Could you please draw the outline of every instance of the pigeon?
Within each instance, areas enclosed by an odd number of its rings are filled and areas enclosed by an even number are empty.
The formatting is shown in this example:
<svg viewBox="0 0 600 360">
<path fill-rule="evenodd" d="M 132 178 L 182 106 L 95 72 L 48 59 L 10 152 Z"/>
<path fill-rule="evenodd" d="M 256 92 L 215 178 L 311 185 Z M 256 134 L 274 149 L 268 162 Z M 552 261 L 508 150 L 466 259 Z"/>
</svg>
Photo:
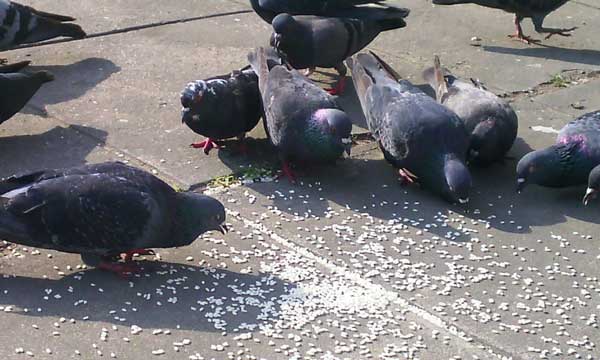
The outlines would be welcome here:
<svg viewBox="0 0 600 360">
<path fill-rule="evenodd" d="M 434 100 L 408 81 L 403 79 L 387 64 L 372 52 L 359 54 L 347 60 L 352 73 L 352 78 L 371 134 L 379 144 L 386 160 L 398 169 L 404 184 L 418 182 L 426 188 L 451 202 L 467 203 L 472 182 L 470 173 L 465 164 L 469 141 L 469 136 L 463 121 L 454 113 Z"/>
<path fill-rule="evenodd" d="M 595 199 L 600 191 L 600 165 L 596 165 L 590 173 L 588 179 L 588 187 L 584 196 L 583 201 L 584 205 L 588 205 L 589 201 Z"/>
<path fill-rule="evenodd" d="M 249 67 L 229 74 L 192 82 L 187 85 L 181 96 L 181 102 L 183 106 L 182 115 L 182 121 L 195 132 L 206 137 L 204 141 L 190 145 L 195 148 L 202 148 L 207 155 L 213 147 L 219 147 L 216 140 L 238 137 L 242 151 L 245 152 L 245 145 L 243 141 L 246 133 L 252 130 L 257 124 L 262 114 L 262 109 L 257 76 Z"/>
<path fill-rule="evenodd" d="M 548 39 L 554 35 L 566 36 L 571 36 L 571 32 L 577 29 L 576 27 L 562 29 L 556 28 L 547 28 L 542 25 L 546 16 L 568 2 L 570 0 L 433 0 L 433 4 L 440 5 L 468 4 L 470 3 L 492 8 L 500 9 L 510 13 L 514 13 L 515 17 L 514 21 L 516 29 L 516 34 L 509 36 L 527 44 L 540 42 L 539 40 L 533 39 L 523 34 L 521 23 L 524 18 L 531 18 L 537 33 L 544 34 L 548 34 L 545 39 Z"/>
<path fill-rule="evenodd" d="M 468 157 L 469 162 L 476 165 L 485 166 L 497 161 L 503 160 L 515 141 L 518 129 L 518 117 L 510 105 L 491 92 L 484 88 L 482 84 L 473 79 L 467 81 L 459 79 L 446 69 L 442 69 L 437 55 L 434 60 L 434 66 L 425 70 L 422 77 L 436 90 L 437 100 L 454 112 L 464 121 L 466 127 L 470 134 L 470 147 Z"/>
<path fill-rule="evenodd" d="M 517 191 L 522 191 L 528 183 L 533 183 L 546 187 L 567 187 L 585 184 L 593 168 L 600 164 L 600 110 L 583 115 L 569 123 L 560 130 L 555 144 L 547 148 L 528 153 L 520 160 L 517 166 Z"/>
<path fill-rule="evenodd" d="M 41 87 L 45 83 L 53 80 L 54 76 L 50 73 L 46 71 L 42 71 L 31 73 L 0 73 L 0 124 L 7 120 L 20 111 Z M 27 62 L 12 65 L 13 69 L 23 65 Z"/>
<path fill-rule="evenodd" d="M 0 239 L 27 246 L 80 254 L 86 264 L 123 275 L 136 271 L 136 267 L 131 261 L 133 254 L 147 255 L 153 253 L 149 248 L 168 248 L 188 245 L 204 232 L 214 230 L 225 232 L 225 210 L 220 202 L 210 197 L 190 192 L 178 192 L 156 177 L 147 172 L 119 162 L 107 162 L 98 164 L 55 170 L 44 170 L 25 175 L 11 177 L 0 182 Z M 125 263 L 117 261 L 119 256 L 123 256 Z"/>
<path fill-rule="evenodd" d="M 271 142 L 277 149 L 283 165 L 283 172 L 293 182 L 295 177 L 289 165 L 290 160 L 308 163 L 325 163 L 334 162 L 346 151 L 349 156 L 352 143 L 351 139 L 352 123 L 349 117 L 341 108 L 332 96 L 294 69 L 289 69 L 283 65 L 274 50 L 261 47 L 250 53 L 248 58 L 259 79 L 259 88 L 261 93 L 264 112 L 264 123 L 267 134 Z"/>
<path fill-rule="evenodd" d="M 0 28 L 0 50 L 7 50 L 19 45 L 41 41 L 63 36 L 77 39 L 84 38 L 86 34 L 79 25 L 68 23 L 75 20 L 74 18 L 67 16 L 43 12 L 30 7 L 6 0 L 0 0 L 0 19 L 3 19 Z"/>
<path fill-rule="evenodd" d="M 255 12 L 265 21 L 271 25 L 273 18 L 282 13 L 287 13 L 291 15 L 306 15 L 329 16 L 335 16 L 341 12 L 355 9 L 357 5 L 361 5 L 382 4 L 385 0 L 250 0 L 250 3 Z"/>
<path fill-rule="evenodd" d="M 406 27 L 405 19 L 409 13 L 408 9 L 389 8 L 381 9 L 368 7 L 352 11 L 354 16 L 343 17 L 295 16 L 284 13 L 276 16 L 273 20 L 272 24 L 274 32 L 271 37 L 271 44 L 285 61 L 294 68 L 300 69 L 320 67 L 327 68 L 335 68 L 340 75 L 340 80 L 335 88 L 330 93 L 335 94 L 340 94 L 344 91 L 346 68 L 342 61 L 369 45 L 381 32 Z"/>
</svg>

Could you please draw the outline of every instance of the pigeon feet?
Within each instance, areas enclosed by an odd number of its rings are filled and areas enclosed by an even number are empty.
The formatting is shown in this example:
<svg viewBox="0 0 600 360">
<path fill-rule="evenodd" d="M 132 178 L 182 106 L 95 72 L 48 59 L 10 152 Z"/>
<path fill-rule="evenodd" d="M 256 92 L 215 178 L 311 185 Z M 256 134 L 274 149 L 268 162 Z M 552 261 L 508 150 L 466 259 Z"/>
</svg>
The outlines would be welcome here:
<svg viewBox="0 0 600 360">
<path fill-rule="evenodd" d="M 140 268 L 137 264 L 133 263 L 119 263 L 105 262 L 101 262 L 97 268 L 103 270 L 111 272 L 116 274 L 120 277 L 125 279 L 130 277 L 132 275 L 140 272 Z"/>
<path fill-rule="evenodd" d="M 568 37 L 572 35 L 571 32 L 572 32 L 577 29 L 577 27 L 574 27 L 570 28 L 560 29 L 548 28 L 544 28 L 540 31 L 543 33 L 548 33 L 548 35 L 544 39 L 548 39 L 555 35 L 559 35 L 561 36 Z"/>
<path fill-rule="evenodd" d="M 542 42 L 538 39 L 535 39 L 525 35 L 521 32 L 521 33 L 514 34 L 512 35 L 508 35 L 508 37 L 512 38 L 517 41 L 520 41 L 524 43 L 529 45 L 532 44 L 536 44 Z"/>
<path fill-rule="evenodd" d="M 305 69 L 301 72 L 302 74 L 303 75 L 307 77 L 311 75 L 312 75 L 312 74 L 315 70 L 314 66 L 309 68 Z"/>
<path fill-rule="evenodd" d="M 402 187 L 403 186 L 404 186 L 415 183 L 417 176 L 408 170 L 409 169 L 402 168 L 398 171 L 399 173 Z"/>
<path fill-rule="evenodd" d="M 328 89 L 327 91 L 330 95 L 334 95 L 334 96 L 338 95 L 342 95 L 345 89 L 346 79 L 346 77 L 341 77 L 338 81 L 335 87 L 331 89 Z"/>
<path fill-rule="evenodd" d="M 238 143 L 238 150 L 241 154 L 246 155 L 249 153 L 248 147 L 246 142 L 245 139 L 245 133 L 243 133 L 238 136 L 237 135 Z"/>
<path fill-rule="evenodd" d="M 202 148 L 205 154 L 208 155 L 211 149 L 216 148 L 220 148 L 219 144 L 210 138 L 206 138 L 206 139 L 200 142 L 191 144 L 190 146 L 197 149 Z"/>
<path fill-rule="evenodd" d="M 294 173 L 291 168 L 290 163 L 287 161 L 283 161 L 282 169 L 283 175 L 284 176 L 286 176 L 289 180 L 290 182 L 295 183 L 296 181 L 296 177 Z"/>
<path fill-rule="evenodd" d="M 133 249 L 121 254 L 122 259 L 126 262 L 130 262 L 132 261 L 135 254 L 140 255 L 138 256 L 149 255 L 154 255 L 156 254 L 153 250 L 149 249 Z"/>
</svg>

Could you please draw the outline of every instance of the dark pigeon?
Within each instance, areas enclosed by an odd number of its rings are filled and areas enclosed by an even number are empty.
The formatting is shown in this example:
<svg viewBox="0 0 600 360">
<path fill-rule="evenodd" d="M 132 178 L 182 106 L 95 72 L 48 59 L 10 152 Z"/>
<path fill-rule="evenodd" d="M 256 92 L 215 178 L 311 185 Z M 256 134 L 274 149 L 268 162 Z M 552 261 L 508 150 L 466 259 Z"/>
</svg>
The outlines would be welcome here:
<svg viewBox="0 0 600 360">
<path fill-rule="evenodd" d="M 142 170 L 117 162 L 109 162 L 59 170 L 46 170 L 22 176 L 15 176 L 0 182 L 0 239 L 28 246 L 81 254 L 83 261 L 89 265 L 123 274 L 134 270 L 135 266 L 128 262 L 134 253 L 143 254 L 153 254 L 148 248 L 168 248 L 188 245 L 204 232 L 213 230 L 224 231 L 225 210 L 222 204 L 213 198 L 190 192 L 178 192 L 156 177 Z M 115 259 L 124 254 L 126 263 L 118 263 Z"/>
<path fill-rule="evenodd" d="M 54 78 L 52 74 L 46 71 L 40 71 L 33 73 L 0 73 L 0 124 L 9 119 L 24 107 L 40 88 L 45 83 L 53 80 Z"/>
<path fill-rule="evenodd" d="M 264 119 L 266 131 L 272 144 L 278 149 L 284 172 L 290 179 L 294 181 L 294 176 L 289 166 L 289 161 L 297 161 L 307 163 L 326 163 L 333 162 L 345 152 L 350 153 L 352 124 L 350 119 L 337 103 L 334 98 L 297 71 L 286 67 L 277 56 L 272 49 L 259 48 L 249 54 L 249 59 L 252 66 L 259 78 L 259 85 L 265 114 Z"/>
<path fill-rule="evenodd" d="M 274 17 L 282 13 L 287 13 L 291 15 L 305 15 L 328 16 L 336 16 L 341 12 L 355 9 L 359 5 L 382 4 L 384 0 L 250 0 L 250 3 L 255 12 L 265 21 L 270 24 Z"/>
<path fill-rule="evenodd" d="M 467 4 L 475 4 L 487 7 L 499 9 L 515 14 L 515 20 L 516 34 L 510 36 L 526 43 L 539 42 L 539 41 L 524 35 L 521 27 L 521 23 L 524 18 L 531 18 L 536 31 L 541 34 L 548 34 L 546 40 L 554 35 L 567 36 L 571 36 L 571 32 L 578 28 L 574 27 L 565 29 L 549 28 L 544 27 L 543 23 L 546 16 L 568 2 L 570 0 L 433 0 L 433 4 L 442 5 Z"/>
<path fill-rule="evenodd" d="M 68 23 L 77 19 L 72 18 L 72 17 L 43 12 L 30 7 L 6 0 L 0 0 L 0 19 L 4 19 L 0 27 L 0 50 L 6 50 L 22 44 L 32 43 L 63 36 L 78 39 L 85 37 L 86 34 L 79 25 Z"/>
<path fill-rule="evenodd" d="M 517 190 L 521 191 L 527 184 L 532 183 L 542 186 L 559 188 L 586 184 L 593 168 L 600 164 L 600 110 L 582 116 L 574 120 L 561 129 L 557 137 L 556 144 L 544 149 L 531 152 L 524 156 L 517 165 L 517 174 L 518 180 Z"/>
<path fill-rule="evenodd" d="M 358 96 L 372 136 L 377 140 L 386 160 L 396 167 L 405 182 L 418 182 L 423 186 L 451 202 L 466 203 L 469 199 L 469 193 L 472 183 L 469 171 L 465 164 L 469 141 L 468 133 L 461 119 L 451 111 L 420 90 L 407 80 L 400 79 L 393 69 L 374 54 L 361 53 L 347 60 Z"/>
<path fill-rule="evenodd" d="M 241 148 L 245 151 L 244 139 L 246 133 L 252 130 L 258 122 L 262 113 L 261 101 L 258 86 L 258 76 L 249 68 L 235 71 L 230 74 L 192 82 L 187 85 L 181 96 L 181 102 L 183 106 L 182 121 L 195 132 L 207 138 L 199 143 L 191 144 L 196 148 L 203 148 L 206 155 L 214 147 L 219 147 L 215 141 L 235 137 L 240 140 Z"/>
<path fill-rule="evenodd" d="M 367 7 L 354 11 L 354 16 L 341 18 L 310 16 L 292 16 L 288 14 L 280 14 L 273 20 L 272 24 L 274 31 L 271 38 L 271 46 L 275 47 L 284 60 L 296 69 L 312 69 L 316 67 L 335 68 L 342 78 L 333 92 L 334 95 L 343 92 L 346 70 L 343 61 L 368 45 L 382 32 L 405 27 L 407 23 L 403 20 L 409 13 L 407 9 L 387 8 L 383 9 Z"/>
<path fill-rule="evenodd" d="M 597 197 L 600 192 L 600 165 L 596 165 L 590 173 L 588 179 L 588 187 L 586 191 L 585 195 L 583 199 L 583 203 L 587 206 L 589 202 Z"/>
<path fill-rule="evenodd" d="M 475 80 L 465 81 L 458 78 L 446 69 L 442 69 L 437 55 L 434 61 L 434 66 L 425 70 L 423 74 L 424 78 L 436 91 L 437 100 L 454 112 L 464 121 L 466 127 L 470 134 L 470 146 L 468 158 L 469 162 L 476 165 L 485 166 L 497 161 L 503 160 L 515 141 L 518 129 L 518 119 L 516 113 L 509 104 L 491 92 L 486 90 L 480 83 Z"/>
</svg>

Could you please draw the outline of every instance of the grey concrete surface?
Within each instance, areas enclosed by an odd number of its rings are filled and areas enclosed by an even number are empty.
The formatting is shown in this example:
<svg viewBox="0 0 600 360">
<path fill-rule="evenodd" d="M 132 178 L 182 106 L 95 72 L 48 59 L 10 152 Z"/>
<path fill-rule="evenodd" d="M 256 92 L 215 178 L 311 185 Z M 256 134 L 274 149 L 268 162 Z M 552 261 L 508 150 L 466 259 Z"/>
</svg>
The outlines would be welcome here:
<svg viewBox="0 0 600 360">
<path fill-rule="evenodd" d="M 521 155 L 554 142 L 555 131 L 575 117 L 600 108 L 600 78 L 591 71 L 600 69 L 599 6 L 589 0 L 574 0 L 546 18 L 550 26 L 580 26 L 572 37 L 547 39 L 542 46 L 521 44 L 505 37 L 514 30 L 510 14 L 474 6 L 436 7 L 423 0 L 393 1 L 412 10 L 407 28 L 380 36 L 369 48 L 381 54 L 403 76 L 420 85 L 420 74 L 436 54 L 457 75 L 479 78 L 487 87 L 511 100 L 520 118 L 519 138 L 505 163 L 474 170 L 475 192 L 468 207 L 451 206 L 417 187 L 400 187 L 396 175 L 373 142 L 359 135 L 352 157 L 331 168 L 305 169 L 297 186 L 283 181 L 250 184 L 209 191 L 226 205 L 232 231 L 224 237 L 209 233 L 188 247 L 160 251 L 159 258 L 140 260 L 145 272 L 126 280 L 82 266 L 78 256 L 0 243 L 0 359 L 81 359 L 111 358 L 128 359 L 507 359 L 600 359 L 600 286 L 597 271 L 600 261 L 597 203 L 586 208 L 580 203 L 584 188 L 553 190 L 530 186 L 520 196 L 514 193 L 514 166 Z M 244 0 L 110 1 L 34 1 L 26 2 L 41 9 L 71 14 L 88 30 L 91 38 L 3 52 L 12 61 L 32 59 L 32 69 L 49 69 L 57 79 L 43 88 L 20 114 L 0 126 L 0 177 L 47 167 L 63 167 L 109 160 L 122 160 L 147 169 L 180 188 L 203 190 L 211 179 L 253 167 L 278 167 L 260 126 L 251 133 L 250 155 L 240 156 L 231 145 L 208 156 L 187 146 L 200 138 L 180 123 L 179 94 L 187 82 L 241 68 L 250 49 L 267 43 L 270 28 L 252 13 L 222 14 L 250 9 Z M 352 87 L 340 100 L 354 119 L 357 134 L 366 130 Z M 565 70 L 579 70 L 576 81 L 559 88 L 547 82 Z M 326 70 L 314 79 L 331 83 Z M 526 19 L 525 31 L 536 35 Z M 481 38 L 474 47 L 471 37 Z"/>
</svg>

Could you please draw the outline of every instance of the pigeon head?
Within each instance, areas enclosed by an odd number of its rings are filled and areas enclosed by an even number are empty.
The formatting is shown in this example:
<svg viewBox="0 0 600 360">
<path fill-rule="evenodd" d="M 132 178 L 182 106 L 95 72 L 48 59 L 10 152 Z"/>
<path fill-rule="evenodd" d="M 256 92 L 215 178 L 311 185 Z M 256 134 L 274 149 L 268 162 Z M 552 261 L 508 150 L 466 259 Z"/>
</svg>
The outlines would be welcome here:
<svg viewBox="0 0 600 360">
<path fill-rule="evenodd" d="M 184 108 L 191 108 L 194 103 L 199 103 L 202 99 L 207 88 L 207 83 L 203 80 L 200 80 L 188 83 L 181 95 L 181 103 Z"/>
<path fill-rule="evenodd" d="M 178 242 L 175 246 L 182 246 L 191 244 L 199 236 L 205 232 L 210 231 L 218 231 L 224 234 L 228 230 L 224 223 L 226 216 L 224 206 L 217 200 L 211 197 L 191 192 L 182 192 L 177 194 L 178 200 L 178 206 L 177 213 L 180 229 L 182 235 Z"/>
<path fill-rule="evenodd" d="M 562 155 L 560 146 L 555 145 L 548 148 L 531 152 L 525 155 L 517 164 L 517 192 L 521 192 L 529 183 L 532 183 L 544 186 L 553 186 L 553 182 L 562 177 L 563 170 L 563 166 L 561 162 Z"/>
<path fill-rule="evenodd" d="M 598 165 L 590 172 L 588 180 L 588 187 L 585 195 L 583 199 L 584 205 L 588 205 L 589 201 L 595 199 L 600 191 L 600 165 Z"/>
<path fill-rule="evenodd" d="M 469 200 L 469 193 L 472 186 L 472 181 L 470 173 L 463 161 L 455 157 L 447 157 L 444 166 L 444 176 L 447 184 L 446 195 L 451 201 L 466 204 Z"/>
<path fill-rule="evenodd" d="M 351 152 L 352 141 L 351 138 L 352 124 L 351 120 L 345 112 L 338 109 L 329 109 L 319 109 L 313 114 L 313 118 L 321 125 L 325 132 L 331 140 L 336 148 L 344 150 L 349 156 Z"/>
<path fill-rule="evenodd" d="M 271 46 L 281 51 L 281 43 L 285 36 L 292 36 L 295 30 L 297 23 L 295 19 L 290 15 L 286 13 L 278 14 L 272 21 L 272 26 L 274 31 L 271 36 L 270 43 Z"/>
</svg>

